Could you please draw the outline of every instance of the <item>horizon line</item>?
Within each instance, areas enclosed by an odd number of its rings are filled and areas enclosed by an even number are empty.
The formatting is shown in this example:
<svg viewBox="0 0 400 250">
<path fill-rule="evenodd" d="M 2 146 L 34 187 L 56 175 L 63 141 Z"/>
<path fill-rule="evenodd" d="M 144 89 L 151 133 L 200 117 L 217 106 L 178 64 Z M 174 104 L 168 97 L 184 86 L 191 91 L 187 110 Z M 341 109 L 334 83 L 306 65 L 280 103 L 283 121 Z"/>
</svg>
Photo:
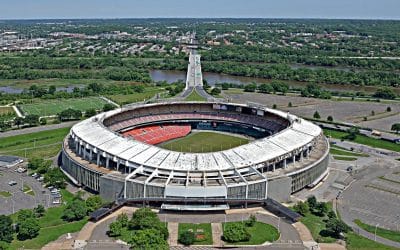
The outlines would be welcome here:
<svg viewBox="0 0 400 250">
<path fill-rule="evenodd" d="M 57 18 L 59 17 L 27 18 L 0 18 L 0 21 L 24 21 L 47 20 L 111 20 L 144 19 L 208 19 L 212 20 L 231 19 L 256 19 L 260 20 L 265 19 L 271 19 L 280 20 L 284 19 L 291 20 L 360 20 L 365 21 L 369 20 L 374 21 L 400 21 L 400 17 L 381 17 L 377 18 L 355 17 L 228 17 L 230 16 L 224 17 L 165 17 L 160 17 L 63 17 Z"/>
</svg>

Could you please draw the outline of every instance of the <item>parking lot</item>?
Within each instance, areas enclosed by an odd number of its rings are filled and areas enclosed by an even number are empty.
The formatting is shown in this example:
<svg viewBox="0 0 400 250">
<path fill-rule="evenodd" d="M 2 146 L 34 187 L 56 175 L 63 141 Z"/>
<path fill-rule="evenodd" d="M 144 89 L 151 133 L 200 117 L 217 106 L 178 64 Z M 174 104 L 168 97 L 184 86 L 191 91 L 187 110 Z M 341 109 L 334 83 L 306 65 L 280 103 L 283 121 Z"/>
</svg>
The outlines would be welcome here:
<svg viewBox="0 0 400 250">
<path fill-rule="evenodd" d="M 40 182 L 36 179 L 26 173 L 28 172 L 20 173 L 16 172 L 17 167 L 13 167 L 11 168 L 0 168 L 0 191 L 10 192 L 11 196 L 9 197 L 5 197 L 2 195 L 0 195 L 0 214 L 11 214 L 21 209 L 29 208 L 33 208 L 39 204 L 41 204 L 46 207 L 53 206 L 53 197 L 48 189 L 43 187 L 43 182 Z M 34 192 L 30 194 L 23 192 L 23 186 L 30 187 L 32 190 Z M 10 181 L 14 181 L 17 183 L 14 185 L 9 185 Z"/>
</svg>

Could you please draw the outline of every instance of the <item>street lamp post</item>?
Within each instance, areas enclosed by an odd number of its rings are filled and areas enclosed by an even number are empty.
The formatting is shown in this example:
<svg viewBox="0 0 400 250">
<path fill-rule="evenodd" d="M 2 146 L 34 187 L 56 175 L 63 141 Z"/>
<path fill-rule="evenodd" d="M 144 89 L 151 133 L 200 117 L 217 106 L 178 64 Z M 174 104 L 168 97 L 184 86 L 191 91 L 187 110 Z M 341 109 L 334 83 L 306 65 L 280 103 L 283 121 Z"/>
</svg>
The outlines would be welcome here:
<svg viewBox="0 0 400 250">
<path fill-rule="evenodd" d="M 374 237 L 374 241 L 376 241 L 377 233 L 377 228 L 379 224 L 376 224 L 375 229 Z"/>
</svg>

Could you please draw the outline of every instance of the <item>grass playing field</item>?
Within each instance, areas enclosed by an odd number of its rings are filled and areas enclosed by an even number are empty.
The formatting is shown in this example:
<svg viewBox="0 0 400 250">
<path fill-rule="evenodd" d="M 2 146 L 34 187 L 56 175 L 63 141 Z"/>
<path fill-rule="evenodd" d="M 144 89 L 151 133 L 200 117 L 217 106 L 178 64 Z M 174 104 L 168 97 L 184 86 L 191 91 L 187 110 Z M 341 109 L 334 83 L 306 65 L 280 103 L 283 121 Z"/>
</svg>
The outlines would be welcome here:
<svg viewBox="0 0 400 250">
<path fill-rule="evenodd" d="M 171 150 L 176 151 L 184 152 L 201 153 L 212 152 L 224 150 L 236 147 L 245 144 L 249 142 L 249 140 L 244 138 L 225 134 L 213 132 L 193 132 L 185 137 L 174 140 L 161 144 L 160 147 Z"/>
<path fill-rule="evenodd" d="M 25 104 L 18 106 L 24 114 L 35 114 L 41 116 L 48 116 L 55 115 L 60 112 L 69 108 L 84 111 L 88 109 L 92 109 L 101 110 L 107 102 L 99 97 L 88 97 L 84 98 L 77 98 L 57 100 L 49 100 L 41 101 L 37 103 L 29 104 Z"/>
</svg>

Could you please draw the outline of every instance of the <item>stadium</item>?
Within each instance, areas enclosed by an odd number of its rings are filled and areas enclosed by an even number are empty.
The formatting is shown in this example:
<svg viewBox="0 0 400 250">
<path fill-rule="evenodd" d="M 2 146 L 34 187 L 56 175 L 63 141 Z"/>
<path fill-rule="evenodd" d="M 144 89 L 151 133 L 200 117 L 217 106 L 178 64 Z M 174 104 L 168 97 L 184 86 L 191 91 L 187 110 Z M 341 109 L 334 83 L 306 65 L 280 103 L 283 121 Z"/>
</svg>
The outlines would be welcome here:
<svg viewBox="0 0 400 250">
<path fill-rule="evenodd" d="M 306 187 L 312 187 L 327 175 L 329 159 L 329 144 L 322 131 L 317 125 L 293 115 L 253 103 L 241 104 L 214 101 L 198 102 L 188 102 L 178 101 L 135 105 L 99 114 L 76 124 L 71 129 L 63 144 L 61 169 L 72 182 L 98 193 L 105 199 L 110 201 L 121 200 L 129 202 L 142 202 L 151 203 L 164 209 L 181 210 L 217 210 L 263 202 L 268 198 L 281 202 L 290 201 L 290 195 Z M 207 144 L 199 145 L 192 144 L 203 140 L 207 140 Z M 201 139 L 192 139 L 202 135 Z M 192 138 L 190 142 L 184 141 Z"/>
</svg>

